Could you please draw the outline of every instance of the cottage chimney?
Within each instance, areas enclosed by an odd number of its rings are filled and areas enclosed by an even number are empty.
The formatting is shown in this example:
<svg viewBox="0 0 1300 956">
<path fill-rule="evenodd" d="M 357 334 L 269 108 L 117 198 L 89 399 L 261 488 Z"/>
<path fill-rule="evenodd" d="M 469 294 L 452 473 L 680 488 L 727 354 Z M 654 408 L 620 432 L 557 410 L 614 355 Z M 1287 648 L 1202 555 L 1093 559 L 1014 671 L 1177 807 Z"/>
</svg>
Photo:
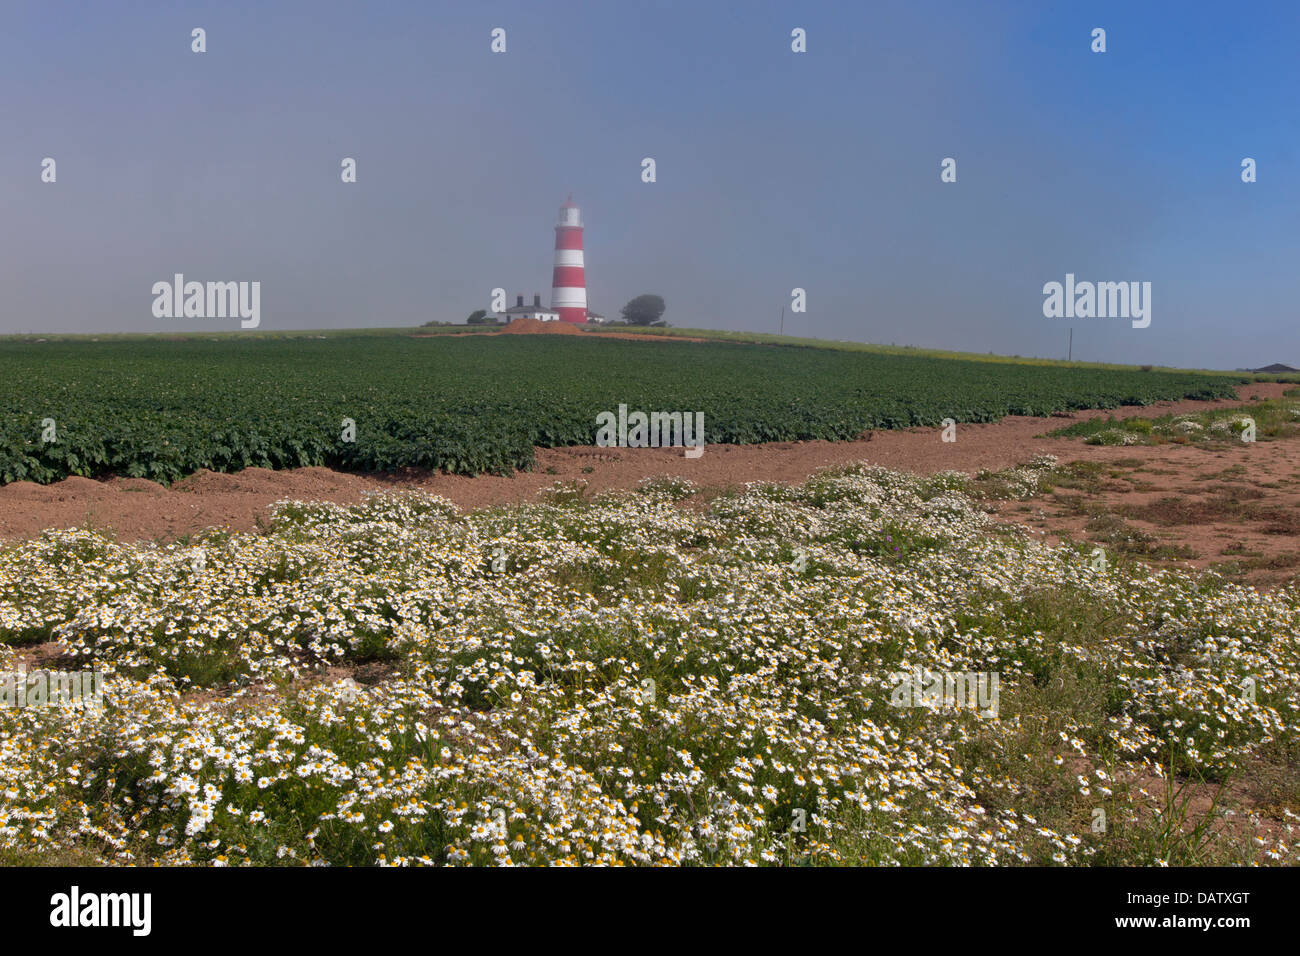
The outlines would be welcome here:
<svg viewBox="0 0 1300 956">
<path fill-rule="evenodd" d="M 524 297 L 521 293 L 517 297 L 517 304 L 516 302 L 517 307 L 523 307 L 524 303 L 523 301 Z"/>
<path fill-rule="evenodd" d="M 533 306 L 540 309 L 540 294 L 535 293 L 534 298 Z"/>
</svg>

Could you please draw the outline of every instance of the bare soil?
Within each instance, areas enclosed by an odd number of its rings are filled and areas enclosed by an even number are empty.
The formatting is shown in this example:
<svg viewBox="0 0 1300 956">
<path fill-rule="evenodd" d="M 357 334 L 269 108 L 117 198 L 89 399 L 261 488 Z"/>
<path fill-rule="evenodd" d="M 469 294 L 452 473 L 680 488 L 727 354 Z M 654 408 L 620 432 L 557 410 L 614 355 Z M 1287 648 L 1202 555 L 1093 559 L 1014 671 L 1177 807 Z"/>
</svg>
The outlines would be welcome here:
<svg viewBox="0 0 1300 956">
<path fill-rule="evenodd" d="M 48 528 L 96 527 L 123 539 L 171 541 L 213 526 L 252 531 L 267 519 L 267 507 L 282 498 L 355 503 L 371 492 L 415 488 L 443 496 L 465 509 L 535 500 L 538 491 L 560 481 L 584 480 L 592 491 L 631 487 L 649 475 L 681 475 L 707 487 L 738 486 L 751 481 L 797 482 L 825 466 L 860 461 L 921 473 L 950 469 L 971 473 L 1012 467 L 1040 454 L 1053 454 L 1087 472 L 1075 487 L 1062 486 L 1029 501 L 990 502 L 1002 519 L 1025 525 L 1049 540 L 1090 540 L 1156 563 L 1211 565 L 1252 583 L 1271 584 L 1291 579 L 1300 567 L 1300 441 L 1113 447 L 1083 445 L 1079 440 L 1041 437 L 1072 421 L 1103 415 L 1156 417 L 1279 397 L 1290 385 L 1259 383 L 1239 387 L 1237 401 L 1180 401 L 1047 418 L 1013 416 L 992 424 L 958 425 L 956 442 L 942 443 L 938 428 L 872 432 L 852 441 L 781 442 L 756 445 L 709 445 L 699 459 L 686 459 L 680 449 L 572 447 L 536 450 L 536 469 L 508 476 L 461 477 L 419 470 L 373 475 L 343 473 L 318 467 L 279 471 L 254 468 L 231 474 L 200 472 L 168 488 L 145 479 L 72 477 L 46 486 L 21 481 L 0 488 L 0 539 L 29 538 Z"/>
<path fill-rule="evenodd" d="M 666 336 L 618 331 L 596 331 L 582 328 L 572 323 L 557 321 L 544 322 L 536 319 L 527 318 L 514 320 L 500 329 L 489 332 L 414 333 L 409 337 L 426 338 L 440 338 L 449 335 L 482 335 L 493 336 L 504 335 L 537 334 L 569 336 L 595 335 L 601 337 L 642 341 L 667 342 L 708 342 L 708 339 L 694 337 Z"/>
</svg>

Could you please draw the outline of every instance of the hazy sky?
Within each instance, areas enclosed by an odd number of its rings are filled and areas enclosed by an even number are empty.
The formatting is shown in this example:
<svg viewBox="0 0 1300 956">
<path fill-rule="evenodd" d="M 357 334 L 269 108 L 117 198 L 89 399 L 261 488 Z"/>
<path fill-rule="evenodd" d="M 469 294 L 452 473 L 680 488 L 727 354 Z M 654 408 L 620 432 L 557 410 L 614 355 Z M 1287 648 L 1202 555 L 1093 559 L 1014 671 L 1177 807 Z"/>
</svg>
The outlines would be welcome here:
<svg viewBox="0 0 1300 956">
<path fill-rule="evenodd" d="M 151 285 L 180 271 L 188 279 L 261 281 L 261 329 L 384 326 L 462 319 L 497 287 L 549 301 L 554 221 L 569 191 L 584 209 L 589 307 L 610 316 L 637 293 L 663 294 L 672 325 L 774 331 L 793 287 L 807 289 L 807 313 L 785 315 L 788 334 L 1024 355 L 1063 356 L 1071 323 L 1076 359 L 1224 367 L 1300 361 L 1300 2 L 1231 2 L 744 2 L 184 3 L 3 3 L 0 7 L 0 333 L 237 329 L 238 320 L 153 318 Z M 1042 286 L 1069 273 L 1079 280 L 1152 282 L 1152 324 L 1137 330 L 1125 319 L 1045 319 Z M 357 159 L 358 183 L 340 182 L 341 158 Z M 940 183 L 940 160 L 957 159 L 957 183 Z M 57 160 L 57 183 L 40 182 L 42 158 Z M 190 52 L 192 28 L 206 29 L 207 53 Z M 1241 182 L 1242 158 L 1257 160 L 1258 182 Z M 490 52 L 492 28 L 506 29 L 507 52 Z M 641 182 L 642 158 L 656 159 L 658 182 Z M 1106 29 L 1107 53 L 1091 52 L 1093 27 Z M 791 52 L 793 28 L 807 30 L 807 53 Z"/>
</svg>

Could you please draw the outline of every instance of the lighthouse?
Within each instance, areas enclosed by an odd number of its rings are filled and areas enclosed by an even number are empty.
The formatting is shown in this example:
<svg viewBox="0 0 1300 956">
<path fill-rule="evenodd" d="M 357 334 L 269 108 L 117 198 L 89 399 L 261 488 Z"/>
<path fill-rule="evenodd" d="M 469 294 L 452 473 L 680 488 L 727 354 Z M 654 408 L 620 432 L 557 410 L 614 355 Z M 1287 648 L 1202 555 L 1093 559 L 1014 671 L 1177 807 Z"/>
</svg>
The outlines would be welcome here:
<svg viewBox="0 0 1300 956">
<path fill-rule="evenodd" d="M 555 228 L 555 250 L 551 307 L 553 311 L 558 312 L 561 320 L 572 323 L 584 323 L 588 320 L 583 247 L 583 228 L 580 210 L 573 202 L 571 193 L 568 199 L 559 209 L 559 219 Z"/>
</svg>

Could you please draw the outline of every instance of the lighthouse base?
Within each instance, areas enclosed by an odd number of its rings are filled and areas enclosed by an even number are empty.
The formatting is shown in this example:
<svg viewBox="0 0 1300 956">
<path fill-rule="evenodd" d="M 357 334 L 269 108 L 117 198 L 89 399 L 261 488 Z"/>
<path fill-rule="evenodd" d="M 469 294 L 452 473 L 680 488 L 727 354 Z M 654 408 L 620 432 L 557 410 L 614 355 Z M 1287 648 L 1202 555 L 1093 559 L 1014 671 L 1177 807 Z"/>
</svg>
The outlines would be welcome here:
<svg viewBox="0 0 1300 956">
<path fill-rule="evenodd" d="M 582 324 L 586 322 L 587 316 L 587 309 L 579 307 L 561 307 L 554 309 L 559 315 L 561 321 L 577 324 Z"/>
</svg>

